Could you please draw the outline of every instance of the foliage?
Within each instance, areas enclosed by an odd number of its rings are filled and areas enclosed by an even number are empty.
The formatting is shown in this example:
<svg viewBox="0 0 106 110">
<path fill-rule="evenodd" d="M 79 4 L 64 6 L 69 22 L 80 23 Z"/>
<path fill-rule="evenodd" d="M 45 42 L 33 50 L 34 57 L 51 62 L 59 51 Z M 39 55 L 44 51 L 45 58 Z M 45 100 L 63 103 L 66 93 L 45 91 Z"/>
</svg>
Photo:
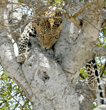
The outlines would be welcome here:
<svg viewBox="0 0 106 110">
<path fill-rule="evenodd" d="M 96 99 L 92 105 L 92 109 L 96 108 L 98 106 L 97 101 Z"/>
<path fill-rule="evenodd" d="M 2 74 L 0 76 L 0 110 L 17 110 L 15 109 L 20 110 L 20 109 L 23 110 L 31 110 L 31 104 L 27 98 L 26 97 L 24 93 L 20 87 L 10 78 L 8 77 L 6 72 L 4 71 L 6 70 L 2 70 Z"/>
<path fill-rule="evenodd" d="M 21 0 L 19 0 L 19 3 L 21 3 Z"/>
<path fill-rule="evenodd" d="M 83 67 L 80 69 L 80 73 L 81 75 L 79 79 L 80 80 L 87 79 L 87 72 L 85 67 Z"/>
</svg>

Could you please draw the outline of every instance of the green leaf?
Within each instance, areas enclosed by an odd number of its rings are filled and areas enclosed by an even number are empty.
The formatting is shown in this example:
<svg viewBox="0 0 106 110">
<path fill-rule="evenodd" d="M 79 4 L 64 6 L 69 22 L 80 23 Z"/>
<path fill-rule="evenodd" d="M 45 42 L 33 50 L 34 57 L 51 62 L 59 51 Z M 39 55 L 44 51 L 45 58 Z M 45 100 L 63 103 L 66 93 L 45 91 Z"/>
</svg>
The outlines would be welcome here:
<svg viewBox="0 0 106 110">
<path fill-rule="evenodd" d="M 79 0 L 80 3 L 82 0 Z"/>
<path fill-rule="evenodd" d="M 21 0 L 19 0 L 19 3 L 21 3 Z"/>
</svg>

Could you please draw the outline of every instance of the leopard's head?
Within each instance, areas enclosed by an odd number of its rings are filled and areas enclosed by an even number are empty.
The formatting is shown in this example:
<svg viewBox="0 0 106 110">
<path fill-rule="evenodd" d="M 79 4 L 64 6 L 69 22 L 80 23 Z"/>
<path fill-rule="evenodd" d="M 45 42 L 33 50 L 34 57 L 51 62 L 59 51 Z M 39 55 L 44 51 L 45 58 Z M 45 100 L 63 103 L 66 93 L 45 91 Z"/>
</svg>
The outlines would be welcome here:
<svg viewBox="0 0 106 110">
<path fill-rule="evenodd" d="M 40 42 L 41 47 L 46 49 L 50 49 L 54 43 L 58 40 L 60 32 L 62 27 L 62 23 L 60 17 L 59 19 L 57 18 L 54 19 L 54 18 L 49 19 L 51 18 L 47 18 L 43 19 L 45 18 L 41 19 L 39 19 L 41 18 L 37 19 L 37 22 L 33 24 L 36 29 L 37 35 L 37 37 Z"/>
</svg>

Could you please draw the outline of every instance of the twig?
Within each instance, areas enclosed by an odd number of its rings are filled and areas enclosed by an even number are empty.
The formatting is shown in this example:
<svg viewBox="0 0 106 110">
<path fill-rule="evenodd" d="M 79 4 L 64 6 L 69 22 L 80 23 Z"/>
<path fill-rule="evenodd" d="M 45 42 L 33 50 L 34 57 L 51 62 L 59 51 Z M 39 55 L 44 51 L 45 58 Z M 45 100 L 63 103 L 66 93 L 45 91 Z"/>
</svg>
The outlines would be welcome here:
<svg viewBox="0 0 106 110">
<path fill-rule="evenodd" d="M 86 78 L 80 73 L 79 76 L 84 79 Z"/>
<path fill-rule="evenodd" d="M 7 100 L 5 100 L 1 102 L 0 105 L 1 107 L 2 104 L 7 102 Z"/>
<path fill-rule="evenodd" d="M 79 28 L 81 28 L 80 23 L 80 22 L 76 20 L 73 16 L 71 16 L 66 12 L 62 10 L 58 9 L 56 9 L 55 12 L 58 11 L 56 12 L 61 11 L 65 16 L 65 18 L 69 19 Z"/>
<path fill-rule="evenodd" d="M 86 19 L 83 20 L 85 20 L 90 24 L 97 30 L 100 32 L 100 30 L 91 23 Z"/>
<path fill-rule="evenodd" d="M 65 18 L 69 19 L 79 28 L 81 28 L 80 23 L 80 22 L 75 19 L 75 18 L 83 12 L 85 8 L 89 7 L 90 6 L 93 4 L 97 3 L 101 0 L 99 0 L 89 3 L 83 7 L 76 13 L 72 16 L 71 16 L 66 12 L 63 10 L 57 9 L 53 12 L 59 11 L 63 12 L 63 13 L 65 16 Z M 38 2 L 36 6 L 37 8 L 39 4 L 39 0 L 38 1 Z M 42 11 L 45 7 L 39 10 L 39 11 Z M 51 5 L 52 6 L 57 3 L 57 2 Z M 101 31 L 99 30 L 94 26 L 99 32 Z M 16 3 L 11 3 L 14 4 L 18 4 Z M 33 17 L 33 18 L 37 18 L 35 17 L 37 16 Z M 48 7 L 50 6 L 45 6 Z M 37 11 L 38 11 L 38 10 L 34 10 Z M 90 24 L 93 26 L 91 23 Z M 59 0 L 59 2 L 60 2 L 60 1 Z M 6 4 L 7 4 L 7 3 L 6 2 Z M 40 12 L 38 12 L 38 13 L 39 13 Z M 40 17 L 41 19 L 41 16 Z M 43 17 L 42 16 L 42 18 L 43 18 Z M 50 18 L 50 17 L 49 16 L 49 18 Z M 61 16 L 61 18 L 62 18 L 62 17 Z M 10 24 L 10 26 L 11 26 L 11 25 Z"/>
<path fill-rule="evenodd" d="M 26 101 L 22 107 L 22 109 L 20 110 L 23 110 L 26 104 L 29 100 L 27 98 Z"/>
<path fill-rule="evenodd" d="M 102 70 L 102 72 L 100 76 L 101 77 L 102 77 L 104 72 L 106 68 L 106 61 L 105 64 Z"/>
<path fill-rule="evenodd" d="M 92 5 L 93 4 L 97 3 L 102 0 L 99 0 L 89 3 L 83 7 L 76 13 L 72 16 L 75 18 L 83 12 L 85 8 L 86 8 Z"/>
</svg>

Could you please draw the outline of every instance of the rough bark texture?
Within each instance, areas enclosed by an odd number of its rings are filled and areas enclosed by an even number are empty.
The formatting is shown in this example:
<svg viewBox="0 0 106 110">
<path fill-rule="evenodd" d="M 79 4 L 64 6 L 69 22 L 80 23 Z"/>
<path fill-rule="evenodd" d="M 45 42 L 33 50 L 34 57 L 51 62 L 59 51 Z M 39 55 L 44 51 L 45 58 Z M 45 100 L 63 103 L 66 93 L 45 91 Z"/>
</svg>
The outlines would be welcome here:
<svg viewBox="0 0 106 110">
<path fill-rule="evenodd" d="M 90 91 L 86 85 L 88 84 L 81 82 L 76 85 L 76 82 L 79 75 L 79 71 L 81 67 L 85 65 L 88 60 L 98 53 L 97 55 L 105 55 L 106 53 L 102 47 L 101 51 L 102 53 L 98 52 L 100 48 L 94 47 L 93 47 L 98 38 L 99 34 L 100 24 L 101 15 L 101 11 L 103 4 L 103 0 L 102 0 L 98 3 L 91 6 L 90 5 L 90 9 L 86 9 L 84 15 L 83 14 L 84 21 L 82 29 L 80 34 L 79 35 L 79 30 L 71 21 L 67 19 L 63 19 L 63 27 L 59 38 L 54 48 L 46 51 L 39 46 L 37 42 L 37 38 L 31 38 L 30 42 L 31 42 L 32 46 L 29 50 L 27 54 L 27 57 L 23 65 L 16 62 L 16 58 L 14 54 L 13 43 L 12 45 L 11 37 L 9 37 L 6 31 L 7 30 L 1 30 L 0 33 L 0 61 L 4 69 L 7 71 L 8 75 L 16 81 L 18 85 L 20 85 L 31 102 L 33 107 L 33 110 L 91 110 L 91 105 L 94 100 L 95 96 L 95 92 Z M 14 18 L 16 15 L 21 13 L 18 9 L 16 13 L 12 12 L 12 16 L 8 14 L 9 18 L 10 16 Z M 16 34 L 12 35 L 12 37 L 15 38 Z M 71 14 L 75 13 L 70 11 L 69 13 Z M 22 15 L 18 15 L 21 17 L 18 19 L 21 19 Z M 95 17 L 94 14 L 98 14 Z M 15 22 L 17 24 L 18 24 L 16 20 Z M 83 3 L 81 6 L 84 5 Z M 78 9 L 80 8 L 79 6 Z M 9 7 L 8 10 L 9 12 Z"/>
<path fill-rule="evenodd" d="M 106 110 L 106 106 L 104 105 L 102 105 L 98 107 L 93 110 Z"/>
<path fill-rule="evenodd" d="M 96 91 L 93 91 L 89 89 L 87 81 L 78 81 L 76 85 L 76 90 L 79 100 L 80 107 L 79 110 L 92 110 L 92 104 L 96 98 Z"/>
<path fill-rule="evenodd" d="M 92 103 L 93 103 L 95 99 L 97 99 L 96 93 L 96 89 L 95 91 L 90 90 L 88 86 L 88 82 L 85 80 L 81 80 L 83 81 L 77 81 L 75 90 L 78 96 L 79 102 L 79 106 L 80 104 L 79 109 L 80 110 L 92 110 Z M 106 91 L 106 78 L 105 78 L 103 79 L 102 80 L 102 84 L 104 88 L 104 90 Z M 106 106 L 103 106 L 105 108 L 106 110 Z M 105 97 L 106 96 L 106 92 L 105 93 Z M 102 107 L 102 106 L 100 107 L 101 109 Z"/>
</svg>

